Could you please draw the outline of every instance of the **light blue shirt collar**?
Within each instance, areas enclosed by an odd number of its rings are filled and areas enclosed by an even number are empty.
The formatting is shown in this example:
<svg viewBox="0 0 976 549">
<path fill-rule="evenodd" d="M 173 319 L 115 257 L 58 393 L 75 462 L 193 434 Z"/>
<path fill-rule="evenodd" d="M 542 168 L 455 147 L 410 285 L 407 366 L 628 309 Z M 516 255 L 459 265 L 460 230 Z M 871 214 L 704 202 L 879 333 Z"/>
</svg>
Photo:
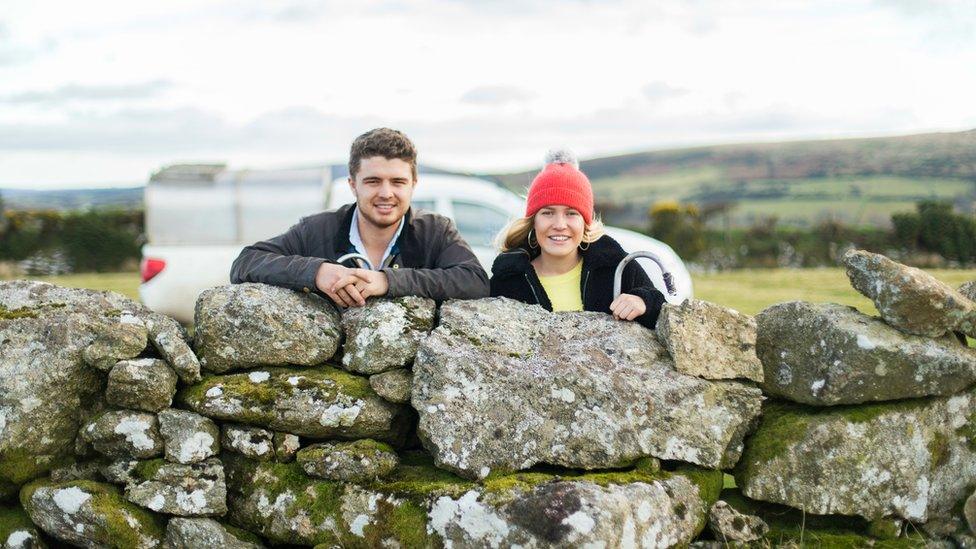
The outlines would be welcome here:
<svg viewBox="0 0 976 549">
<path fill-rule="evenodd" d="M 358 205 L 354 210 L 349 232 L 349 239 L 352 245 L 355 247 L 356 251 L 366 257 L 368 257 L 365 246 L 362 241 L 358 226 Z M 390 241 L 379 264 L 374 266 L 374 270 L 378 270 L 382 269 L 402 231 L 404 222 L 404 218 L 402 218 L 396 232 Z"/>
</svg>

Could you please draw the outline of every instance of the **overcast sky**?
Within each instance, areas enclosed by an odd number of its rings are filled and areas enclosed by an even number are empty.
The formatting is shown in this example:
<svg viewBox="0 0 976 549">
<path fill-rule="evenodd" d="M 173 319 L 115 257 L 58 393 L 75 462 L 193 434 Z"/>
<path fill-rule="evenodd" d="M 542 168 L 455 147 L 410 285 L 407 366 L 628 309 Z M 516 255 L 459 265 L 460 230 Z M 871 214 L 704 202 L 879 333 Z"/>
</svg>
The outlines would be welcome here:
<svg viewBox="0 0 976 549">
<path fill-rule="evenodd" d="M 160 165 L 183 161 L 226 161 L 237 167 L 269 167 L 342 162 L 355 135 L 382 124 L 405 130 L 419 146 L 422 163 L 474 171 L 535 169 L 548 147 L 569 146 L 583 157 L 696 144 L 817 137 L 883 135 L 976 128 L 976 0 L 711 1 L 596 0 L 358 1 L 92 0 L 85 1 L 3 0 L 0 6 L 0 187 L 51 188 L 140 184 Z"/>
</svg>

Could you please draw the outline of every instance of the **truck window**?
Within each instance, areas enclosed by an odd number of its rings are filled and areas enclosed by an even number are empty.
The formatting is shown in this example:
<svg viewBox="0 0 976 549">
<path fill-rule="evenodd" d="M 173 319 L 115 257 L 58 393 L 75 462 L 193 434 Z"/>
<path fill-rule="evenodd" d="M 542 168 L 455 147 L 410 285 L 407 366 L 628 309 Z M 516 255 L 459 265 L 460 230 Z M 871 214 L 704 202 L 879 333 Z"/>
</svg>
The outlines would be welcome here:
<svg viewBox="0 0 976 549">
<path fill-rule="evenodd" d="M 455 221 L 459 231 L 464 239 L 472 246 L 478 246 L 491 247 L 494 239 L 499 232 L 505 227 L 509 220 L 509 215 L 504 211 L 485 205 L 466 201 L 454 200 L 452 203 Z"/>
</svg>

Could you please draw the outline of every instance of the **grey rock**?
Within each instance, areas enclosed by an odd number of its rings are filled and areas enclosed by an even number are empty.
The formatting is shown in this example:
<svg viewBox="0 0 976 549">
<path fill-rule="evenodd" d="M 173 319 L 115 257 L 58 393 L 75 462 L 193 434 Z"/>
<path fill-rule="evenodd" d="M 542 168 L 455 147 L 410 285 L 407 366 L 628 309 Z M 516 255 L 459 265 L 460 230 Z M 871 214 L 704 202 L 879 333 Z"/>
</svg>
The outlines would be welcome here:
<svg viewBox="0 0 976 549">
<path fill-rule="evenodd" d="M 720 500 L 713 505 L 709 512 L 709 526 L 714 536 L 718 540 L 726 543 L 731 542 L 747 542 L 756 541 L 764 537 L 769 531 L 768 525 L 759 517 L 740 513 L 724 501 Z"/>
<path fill-rule="evenodd" d="M 0 351 L 0 485 L 8 484 L 15 487 L 42 475 L 54 465 L 64 461 L 72 454 L 85 403 L 102 392 L 104 384 L 97 371 L 87 366 L 82 359 L 83 350 L 95 339 L 101 318 L 82 305 L 71 307 L 35 296 L 57 288 L 48 284 L 17 281 L 0 283 Z"/>
<path fill-rule="evenodd" d="M 150 358 L 119 361 L 109 372 L 106 393 L 108 403 L 118 407 L 153 412 L 158 412 L 170 406 L 176 390 L 177 380 L 176 374 L 164 361 Z"/>
<path fill-rule="evenodd" d="M 921 270 L 897 263 L 882 255 L 859 250 L 850 250 L 842 259 L 853 287 L 873 301 L 883 319 L 889 324 L 907 333 L 931 337 L 938 337 L 952 331 L 958 331 L 976 338 L 976 304 L 956 290 Z"/>
<path fill-rule="evenodd" d="M 220 447 L 220 431 L 216 424 L 210 419 L 195 413 L 183 410 L 167 409 L 162 411 L 157 415 L 160 433 L 165 443 L 165 459 L 173 463 L 188 464 L 199 462 L 219 453 Z"/>
<path fill-rule="evenodd" d="M 847 404 L 937 395 L 949 395 L 964 389 L 976 381 L 976 350 L 963 346 L 953 335 L 935 339 L 909 335 L 890 327 L 879 319 L 862 314 L 854 308 L 836 304 L 817 304 L 802 302 L 789 302 L 768 307 L 757 316 L 758 326 L 757 352 L 765 369 L 765 382 L 760 385 L 765 393 L 798 402 L 817 405 Z"/>
<path fill-rule="evenodd" d="M 364 307 L 353 307 L 344 311 L 342 318 L 342 325 L 345 335 L 342 362 L 343 367 L 349 371 L 366 374 L 374 374 L 406 366 L 412 362 L 416 354 L 418 344 L 433 328 L 436 306 L 434 300 L 413 296 L 390 299 L 370 299 Z"/>
<path fill-rule="evenodd" d="M 298 463 L 286 464 L 250 461 L 235 455 L 227 460 L 229 520 L 278 543 L 354 547 L 546 547 L 625 546 L 664 547 L 687 544 L 704 528 L 706 510 L 711 504 L 691 476 L 674 473 L 659 473 L 608 482 L 601 474 L 580 476 L 563 480 L 539 472 L 529 479 L 522 475 L 512 478 L 500 477 L 493 491 L 422 464 L 403 465 L 386 481 L 363 485 L 304 477 Z M 718 483 L 714 490 L 721 486 L 721 474 L 707 474 Z M 397 522 L 397 517 L 412 517 L 409 522 Z"/>
<path fill-rule="evenodd" d="M 243 425 L 223 424 L 221 430 L 221 446 L 226 450 L 237 453 L 249 458 L 260 460 L 270 460 L 274 458 L 273 432 L 265 429 Z"/>
<path fill-rule="evenodd" d="M 410 370 L 404 369 L 395 369 L 382 373 L 373 375 L 369 377 L 369 384 L 379 396 L 390 402 L 397 403 L 409 403 L 410 399 L 412 384 L 412 374 Z"/>
<path fill-rule="evenodd" d="M 167 316 L 156 313 L 150 313 L 144 316 L 148 332 L 149 340 L 160 354 L 175 371 L 183 382 L 188 384 L 197 382 L 201 379 L 200 364 L 198 359 L 191 349 L 186 331 L 177 321 Z"/>
<path fill-rule="evenodd" d="M 964 516 L 967 522 L 967 524 L 971 533 L 976 534 L 976 492 L 975 492 L 969 496 L 964 505 Z"/>
<path fill-rule="evenodd" d="M 124 311 L 117 314 L 106 315 L 105 318 L 113 321 L 98 324 L 97 333 L 93 342 L 85 348 L 82 355 L 85 362 L 91 366 L 103 371 L 107 371 L 113 368 L 117 361 L 135 357 L 139 355 L 147 346 L 148 332 L 143 320 L 129 311 Z"/>
<path fill-rule="evenodd" d="M 322 364 L 334 355 L 341 339 L 340 318 L 332 304 L 314 294 L 305 294 L 278 287 L 261 284 L 247 283 L 213 288 L 202 292 L 197 302 L 195 312 L 195 346 L 202 368 L 217 373 L 258 366 L 311 365 Z"/>
<path fill-rule="evenodd" d="M 656 327 L 657 336 L 668 351 L 678 372 L 707 379 L 731 379 L 742 378 L 763 382 L 763 368 L 756 355 L 756 323 L 754 319 L 737 311 L 708 302 L 688 298 L 679 305 L 664 303 Z"/>
<path fill-rule="evenodd" d="M 393 448 L 385 444 L 370 440 L 362 439 L 349 442 L 328 442 L 309 445 L 297 452 L 296 459 L 307 475 L 320 478 L 351 482 L 366 482 L 387 476 L 398 466 L 399 460 Z"/>
<path fill-rule="evenodd" d="M 273 439 L 275 459 L 282 463 L 293 461 L 301 447 L 299 437 L 293 434 L 280 432 L 275 432 Z"/>
<path fill-rule="evenodd" d="M 98 452 L 109 457 L 132 457 L 142 459 L 150 458 L 162 455 L 165 443 L 159 433 L 156 416 L 149 413 L 123 410 L 105 412 L 87 424 L 82 431 L 82 435 Z"/>
<path fill-rule="evenodd" d="M 17 485 L 42 475 L 53 465 L 65 460 L 75 449 L 83 456 L 87 450 L 78 431 L 95 405 L 103 400 L 105 377 L 87 364 L 86 359 L 98 366 L 114 366 L 117 359 L 134 356 L 145 348 L 146 319 L 153 313 L 142 305 L 117 293 L 65 288 L 41 282 L 20 280 L 0 283 L 0 381 L 0 486 Z"/>
<path fill-rule="evenodd" d="M 331 367 L 324 366 L 319 368 L 296 369 L 273 368 L 246 373 L 222 375 L 209 377 L 181 392 L 177 398 L 187 407 L 203 415 L 220 420 L 238 422 L 313 438 L 373 438 L 399 445 L 409 431 L 409 408 L 387 402 L 374 393 L 366 379 Z"/>
<path fill-rule="evenodd" d="M 161 459 L 143 463 L 135 467 L 135 480 L 126 487 L 125 496 L 128 500 L 156 512 L 180 516 L 213 516 L 226 514 L 226 488 L 223 465 L 219 459 L 211 458 L 203 462 L 188 465 L 169 463 Z"/>
<path fill-rule="evenodd" d="M 414 368 L 412 403 L 420 415 L 418 435 L 439 466 L 468 477 L 484 478 L 491 472 L 521 470 L 541 462 L 576 468 L 605 468 L 623 465 L 645 456 L 684 461 L 710 467 L 728 467 L 738 462 L 743 438 L 760 413 L 762 398 L 759 389 L 732 381 L 708 381 L 678 373 L 653 332 L 635 323 L 617 321 L 602 313 L 555 314 L 505 298 L 446 302 L 441 308 L 441 323 L 421 345 Z"/>
<path fill-rule="evenodd" d="M 21 492 L 21 500 L 31 520 L 47 534 L 61 541 L 80 547 L 130 547 L 136 549 L 149 549 L 159 547 L 163 540 L 163 524 L 159 517 L 124 500 L 115 486 L 89 481 L 74 481 L 63 483 L 52 483 L 43 479 L 26 485 Z"/>
<path fill-rule="evenodd" d="M 963 295 L 971 300 L 976 301 L 976 281 L 970 281 L 960 286 L 958 290 Z"/>
<path fill-rule="evenodd" d="M 430 527 L 442 538 L 458 547 L 512 547 L 516 546 L 583 547 L 670 547 L 687 544 L 696 536 L 700 518 L 692 509 L 702 506 L 696 488 L 684 477 L 676 476 L 671 479 L 650 484 L 636 483 L 603 486 L 585 481 L 568 481 L 543 484 L 517 496 L 511 503 L 491 505 L 478 491 L 471 490 L 459 497 L 442 496 L 435 500 L 430 511 Z"/>
<path fill-rule="evenodd" d="M 105 463 L 100 467 L 99 471 L 105 480 L 111 483 L 125 486 L 136 481 L 134 474 L 135 469 L 141 462 L 135 459 L 119 459 Z"/>
<path fill-rule="evenodd" d="M 104 480 L 99 471 L 103 464 L 101 461 L 89 461 L 77 462 L 53 468 L 49 473 L 49 477 L 52 482 L 64 482 L 76 480 L 87 480 L 100 481 Z"/>
<path fill-rule="evenodd" d="M 263 547 L 261 544 L 240 539 L 219 522 L 208 518 L 188 518 L 174 517 L 168 521 L 163 549 L 195 549 L 214 548 L 237 549 L 257 549 Z"/>
<path fill-rule="evenodd" d="M 976 395 L 971 390 L 958 395 L 824 410 L 812 410 L 781 404 L 766 406 L 758 429 L 750 436 L 735 474 L 738 485 L 749 498 L 788 505 L 808 513 L 857 515 L 870 519 L 888 516 L 903 518 L 917 523 L 948 514 L 954 505 L 969 494 L 976 479 L 976 448 L 972 444 L 971 419 L 976 412 Z"/>
</svg>

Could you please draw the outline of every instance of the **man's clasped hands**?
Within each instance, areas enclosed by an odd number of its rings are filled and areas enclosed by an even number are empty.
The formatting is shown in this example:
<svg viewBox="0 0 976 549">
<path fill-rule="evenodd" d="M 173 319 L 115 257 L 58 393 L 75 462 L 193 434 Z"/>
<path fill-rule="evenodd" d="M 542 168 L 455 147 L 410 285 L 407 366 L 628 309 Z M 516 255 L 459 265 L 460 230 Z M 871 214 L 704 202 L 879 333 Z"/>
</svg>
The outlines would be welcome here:
<svg viewBox="0 0 976 549">
<path fill-rule="evenodd" d="M 380 271 L 346 267 L 335 263 L 322 263 L 318 269 L 315 280 L 316 287 L 324 293 L 338 305 L 346 307 L 364 306 L 367 298 L 373 296 L 381 296 L 386 294 L 389 286 L 386 274 Z"/>
</svg>

